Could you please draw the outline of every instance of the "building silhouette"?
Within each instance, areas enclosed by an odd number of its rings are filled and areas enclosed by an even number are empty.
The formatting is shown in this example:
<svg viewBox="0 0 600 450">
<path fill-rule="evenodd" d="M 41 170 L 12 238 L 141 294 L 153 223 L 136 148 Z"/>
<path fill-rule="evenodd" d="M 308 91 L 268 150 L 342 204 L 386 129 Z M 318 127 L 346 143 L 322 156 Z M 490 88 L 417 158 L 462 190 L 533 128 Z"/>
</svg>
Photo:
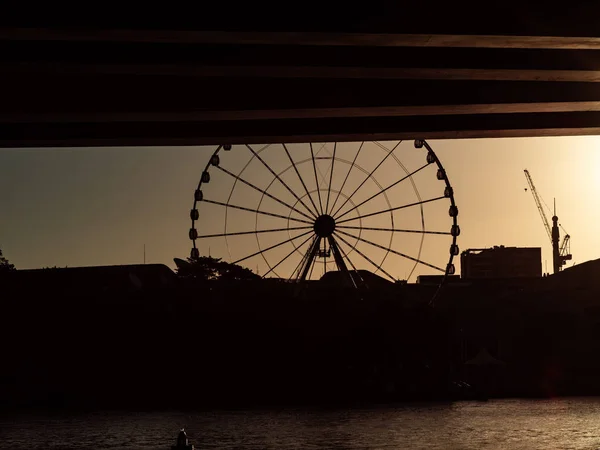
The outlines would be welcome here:
<svg viewBox="0 0 600 450">
<path fill-rule="evenodd" d="M 537 247 L 526 248 L 524 247 L 515 247 L 495 246 L 491 248 L 479 249 L 467 249 L 461 253 L 461 278 L 466 279 L 516 278 L 533 278 L 542 276 L 541 248 Z"/>
</svg>

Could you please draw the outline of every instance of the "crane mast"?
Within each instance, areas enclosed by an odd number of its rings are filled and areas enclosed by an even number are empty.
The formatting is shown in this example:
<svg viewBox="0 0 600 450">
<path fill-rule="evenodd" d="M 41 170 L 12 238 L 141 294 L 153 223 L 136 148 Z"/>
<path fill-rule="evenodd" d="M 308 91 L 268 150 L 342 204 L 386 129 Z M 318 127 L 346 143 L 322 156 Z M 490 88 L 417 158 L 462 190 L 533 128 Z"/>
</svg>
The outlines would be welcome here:
<svg viewBox="0 0 600 450">
<path fill-rule="evenodd" d="M 553 263 L 553 273 L 555 274 L 559 272 L 567 260 L 571 260 L 572 256 L 570 253 L 570 235 L 566 234 L 561 246 L 560 241 L 560 234 L 558 220 L 556 213 L 556 206 L 554 203 L 554 213 L 552 219 L 552 228 L 550 226 L 542 205 L 541 200 L 528 171 L 525 168 L 524 172 L 530 189 L 532 193 L 537 207 L 543 222 L 546 231 L 550 239 L 552 245 Z"/>
</svg>

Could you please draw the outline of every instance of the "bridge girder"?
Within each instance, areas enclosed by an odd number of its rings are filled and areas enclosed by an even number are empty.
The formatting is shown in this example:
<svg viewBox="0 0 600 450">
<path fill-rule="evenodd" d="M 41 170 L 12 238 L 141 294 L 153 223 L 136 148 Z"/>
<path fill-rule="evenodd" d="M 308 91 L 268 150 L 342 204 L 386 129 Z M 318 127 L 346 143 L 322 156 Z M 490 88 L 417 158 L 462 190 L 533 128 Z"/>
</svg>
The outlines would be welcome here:
<svg viewBox="0 0 600 450">
<path fill-rule="evenodd" d="M 253 8 L 223 15 L 224 20 L 192 20 L 183 13 L 178 16 L 143 14 L 137 21 L 89 15 L 76 25 L 39 14 L 35 17 L 3 15 L 0 21 L 0 70 L 2 74 L 0 112 L 0 147 L 164 145 L 196 145 L 203 144 L 422 138 L 426 139 L 600 134 L 600 32 L 596 24 L 600 5 L 574 3 L 567 9 L 538 9 L 510 2 L 501 6 L 488 6 L 477 21 L 460 9 L 445 7 L 434 15 L 424 6 L 387 6 L 382 9 L 336 11 L 322 8 L 311 17 L 307 11 L 287 15 L 289 20 L 278 21 Z"/>
</svg>

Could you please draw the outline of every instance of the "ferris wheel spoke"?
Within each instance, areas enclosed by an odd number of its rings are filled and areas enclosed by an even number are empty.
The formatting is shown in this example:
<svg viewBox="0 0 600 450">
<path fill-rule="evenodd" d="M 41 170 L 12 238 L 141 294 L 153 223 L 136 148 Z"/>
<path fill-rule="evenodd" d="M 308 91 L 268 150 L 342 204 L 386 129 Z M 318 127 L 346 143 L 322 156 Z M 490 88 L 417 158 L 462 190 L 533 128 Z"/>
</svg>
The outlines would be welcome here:
<svg viewBox="0 0 600 450">
<path fill-rule="evenodd" d="M 310 225 L 314 225 L 312 223 L 305 220 L 291 217 L 288 217 L 274 213 L 272 213 L 255 209 L 248 208 L 237 205 L 230 204 L 212 200 L 208 199 L 204 199 L 201 201 L 213 204 L 232 208 L 246 211 L 254 213 L 259 214 L 280 218 L 286 220 L 290 220 L 303 223 Z"/>
<path fill-rule="evenodd" d="M 307 257 L 304 261 L 304 263 L 301 269 L 299 276 L 300 281 L 305 281 L 312 266 L 314 266 L 317 254 L 320 247 L 320 243 L 322 239 L 321 237 L 317 236 L 313 242 L 308 252 L 306 253 Z"/>
<path fill-rule="evenodd" d="M 336 226 L 342 223 L 373 216 L 406 208 L 420 205 L 431 202 L 436 201 L 447 198 L 447 197 L 443 196 L 425 200 L 417 202 L 387 209 L 367 214 L 357 216 L 352 218 L 346 219 L 340 221 L 336 221 Z"/>
<path fill-rule="evenodd" d="M 295 248 L 290 252 L 282 259 L 276 264 L 269 269 L 263 276 L 264 279 L 269 273 L 274 272 L 275 269 L 286 260 L 293 254 L 296 252 L 297 248 Z M 312 236 L 308 236 L 298 247 L 299 248 L 303 246 L 307 242 L 311 239 Z"/>
<path fill-rule="evenodd" d="M 393 147 L 384 157 L 377 165 L 360 184 L 346 200 L 342 204 L 336 211 L 333 215 L 334 218 L 343 208 L 348 202 L 348 198 L 352 198 L 365 183 L 372 177 L 375 172 L 387 159 L 394 151 L 397 148 L 401 141 Z"/>
<path fill-rule="evenodd" d="M 355 156 L 353 160 L 350 164 L 349 169 L 342 184 L 332 205 L 331 211 L 332 210 L 333 211 L 341 193 L 342 192 L 351 172 L 354 167 L 356 160 L 358 157 L 363 147 L 364 143 L 364 141 L 362 141 Z"/>
<path fill-rule="evenodd" d="M 291 242 L 296 239 L 303 237 L 313 232 L 314 231 L 310 230 L 306 232 L 294 237 L 288 239 L 277 244 L 271 246 L 265 249 L 262 249 L 250 255 L 244 257 L 233 262 L 232 264 L 237 264 L 245 260 L 250 258 L 261 254 L 285 244 Z"/>
<path fill-rule="evenodd" d="M 336 244 L 339 250 L 342 257 L 349 262 L 351 267 L 356 271 L 356 267 L 348 256 L 348 255 L 337 241 L 333 235 L 332 234 L 331 238 Z M 352 250 L 352 247 L 349 248 Z M 341 239 L 339 236 L 337 237 Z"/>
<path fill-rule="evenodd" d="M 334 168 L 336 153 L 337 142 L 334 143 L 334 144 L 332 161 L 329 181 L 327 193 L 327 198 L 325 212 L 327 215 L 329 212 L 329 206 L 332 183 Z"/>
<path fill-rule="evenodd" d="M 307 250 L 303 255 L 291 276 L 290 281 L 293 277 L 296 281 L 302 280 L 303 275 L 307 268 L 307 267 L 311 268 L 311 274 L 314 267 L 313 260 L 314 262 L 315 251 L 320 245 L 321 238 L 315 234 Z"/>
<path fill-rule="evenodd" d="M 283 147 L 290 161 L 291 165 L 294 169 L 304 189 L 314 208 L 315 214 L 315 218 L 318 216 L 319 212 L 317 207 L 313 199 L 310 195 L 306 185 L 298 170 L 296 163 L 293 160 L 290 153 L 285 144 L 282 144 Z M 311 213 L 312 215 L 312 210 Z"/>
<path fill-rule="evenodd" d="M 319 188 L 319 181 L 318 181 L 316 165 L 313 149 L 312 143 L 309 143 L 309 145 L 311 153 L 312 161 L 314 172 L 316 186 L 318 198 L 319 200 L 320 212 L 321 216 L 323 213 L 323 208 L 322 201 Z"/>
<path fill-rule="evenodd" d="M 355 236 L 349 233 L 339 230 L 338 232 L 352 238 L 366 243 L 383 250 L 388 251 L 397 255 L 403 257 L 412 261 L 440 271 L 445 273 L 445 270 L 439 267 L 416 258 L 407 255 L 390 248 L 381 245 L 373 242 L 362 237 Z"/>
<path fill-rule="evenodd" d="M 373 141 L 373 143 L 382 149 L 389 152 L 391 150 L 389 149 L 378 141 Z M 394 148 L 398 146 L 402 141 L 400 141 Z"/>
<path fill-rule="evenodd" d="M 235 174 L 220 166 L 216 166 L 218 169 L 250 187 L 270 198 L 276 201 L 284 206 L 310 220 L 312 220 L 315 218 L 308 215 L 269 193 L 267 191 L 260 188 Z"/>
<path fill-rule="evenodd" d="M 348 255 L 343 249 L 339 242 L 338 243 L 333 236 L 331 238 L 335 240 L 338 248 L 343 258 L 347 260 L 352 268 L 357 277 L 358 277 L 363 284 L 365 281 L 360 274 L 358 270 Z M 352 280 L 356 285 L 354 278 L 352 278 Z"/>
<path fill-rule="evenodd" d="M 405 229 L 387 228 L 369 227 L 347 226 L 341 225 L 343 226 L 337 226 L 336 224 L 336 228 L 344 229 L 365 230 L 372 231 L 393 232 L 414 233 L 421 234 L 444 235 L 451 235 L 451 232 L 438 231 L 418 230 Z"/>
<path fill-rule="evenodd" d="M 296 286 L 294 292 L 318 279 L 334 270 L 345 287 L 353 286 L 359 290 L 369 282 L 366 269 L 392 282 L 398 281 L 393 274 L 402 272 L 407 280 L 420 273 L 454 273 L 453 259 L 459 252 L 455 237 L 460 233 L 456 218 L 458 212 L 451 186 L 442 163 L 424 140 L 418 139 L 411 143 L 419 151 L 408 154 L 400 151 L 402 141 L 356 142 L 347 147 L 342 143 L 338 152 L 337 142 L 303 143 L 300 153 L 294 153 L 296 145 L 281 143 L 286 156 L 263 151 L 273 145 L 245 144 L 247 149 L 240 154 L 218 151 L 232 149 L 229 144 L 214 151 L 206 165 L 194 194 L 194 203 L 189 215 L 192 223 L 188 236 L 193 243 L 190 254 L 192 259 L 200 254 L 198 245 L 226 244 L 227 260 L 234 264 L 256 265 L 264 280 L 281 279 L 284 283 Z M 435 241 L 451 240 L 449 256 L 446 245 L 438 246 L 443 255 L 426 253 L 423 243 L 427 235 L 431 235 Z M 447 227 L 426 219 L 425 214 L 439 207 L 448 213 L 453 224 Z M 422 195 L 417 185 L 430 181 L 434 190 L 431 194 Z M 404 246 L 393 244 L 401 238 L 410 240 Z M 374 153 L 361 156 L 363 148 L 374 149 Z M 230 185 L 220 194 L 220 180 Z M 440 180 L 444 183 L 443 192 L 435 192 Z M 399 223 L 414 214 L 414 223 Z M 428 180 L 429 170 L 438 181 Z M 422 161 L 418 158 L 421 151 L 427 154 Z"/>
<path fill-rule="evenodd" d="M 392 276 L 379 265 L 377 264 L 371 259 L 363 253 L 355 246 L 354 247 L 340 235 L 337 235 L 337 238 L 341 240 L 343 242 L 350 248 L 352 248 L 360 255 L 366 260 L 383 273 L 389 278 L 393 281 L 395 282 L 395 278 Z M 337 232 L 334 232 L 335 237 Z"/>
<path fill-rule="evenodd" d="M 340 219 L 369 201 L 370 201 L 397 185 L 403 181 L 411 177 L 431 164 L 427 163 L 415 170 L 411 173 L 393 183 L 387 187 L 374 194 L 370 197 L 343 213 L 335 219 Z"/>
<path fill-rule="evenodd" d="M 309 271 L 308 278 L 309 280 L 312 279 L 312 275 L 315 267 L 316 265 L 314 262 L 312 265 L 311 263 L 310 273 Z M 316 238 L 319 239 L 319 242 L 323 239 L 319 237 Z"/>
<path fill-rule="evenodd" d="M 333 253 L 334 259 L 339 271 L 348 276 L 354 288 L 358 287 L 356 282 L 350 271 L 349 271 L 345 260 L 341 251 L 338 243 L 332 235 L 327 237 L 329 244 L 330 251 Z"/>
<path fill-rule="evenodd" d="M 322 186 L 327 185 L 327 181 L 326 177 L 327 176 L 322 173 L 320 168 L 317 165 L 317 170 L 320 180 L 319 190 L 321 189 L 320 186 Z M 331 160 L 331 157 L 321 157 L 315 156 L 315 160 Z M 329 170 L 330 166 L 326 169 L 326 174 Z"/>
<path fill-rule="evenodd" d="M 303 266 L 304 262 L 307 258 L 309 252 L 305 252 L 301 257 L 299 262 L 289 278 L 287 279 L 290 280 L 294 279 L 296 280 L 298 279 L 300 275 L 301 269 Z M 314 235 L 308 237 L 313 239 L 312 240 L 308 247 L 310 250 L 314 246 L 315 240 L 319 239 L 318 235 Z"/>
<path fill-rule="evenodd" d="M 277 228 L 277 229 L 258 230 L 246 231 L 242 232 L 222 233 L 206 235 L 200 235 L 196 237 L 196 239 L 211 238 L 229 236 L 234 236 L 254 234 L 268 233 L 275 232 L 291 231 L 302 230 L 306 230 L 314 227 L 304 226 L 306 227 Z"/>
<path fill-rule="evenodd" d="M 258 154 L 250 145 L 246 144 L 246 146 L 253 154 L 270 172 L 297 200 L 312 214 L 312 211 L 308 207 L 301 199 L 280 177 Z"/>
</svg>

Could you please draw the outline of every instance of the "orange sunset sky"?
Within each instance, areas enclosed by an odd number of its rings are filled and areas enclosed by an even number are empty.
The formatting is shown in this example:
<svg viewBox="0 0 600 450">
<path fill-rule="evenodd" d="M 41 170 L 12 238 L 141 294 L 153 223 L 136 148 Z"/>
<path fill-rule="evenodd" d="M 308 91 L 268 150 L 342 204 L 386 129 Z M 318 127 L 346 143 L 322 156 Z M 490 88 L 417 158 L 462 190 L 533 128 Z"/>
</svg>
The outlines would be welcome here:
<svg viewBox="0 0 600 450">
<path fill-rule="evenodd" d="M 144 244 L 147 263 L 163 263 L 174 268 L 173 257 L 188 257 L 191 246 L 188 234 L 194 192 L 203 169 L 216 146 L 202 147 L 86 148 L 56 149 L 0 149 L 0 247 L 7 258 L 19 268 L 36 268 L 50 266 L 81 266 L 143 263 Z M 550 206 L 555 197 L 560 222 L 571 236 L 572 265 L 600 257 L 600 235 L 596 232 L 600 214 L 596 206 L 600 191 L 600 137 L 580 137 L 519 138 L 428 141 L 444 165 L 454 189 L 462 234 L 457 241 L 461 250 L 497 245 L 542 247 L 542 263 L 551 268 L 551 246 L 523 173 L 524 168 L 529 170 L 540 195 Z M 203 214 L 198 226 L 200 234 L 223 226 L 219 211 L 202 210 Z M 425 253 L 438 262 L 447 259 L 449 239 L 435 243 L 426 242 Z M 423 159 L 425 154 L 416 155 L 412 142 L 405 141 L 398 150 L 400 159 L 405 155 L 412 167 Z M 446 214 L 433 213 L 427 224 L 428 229 L 448 229 L 450 221 Z M 229 257 L 223 243 L 199 243 L 198 248 L 206 254 L 209 244 L 212 256 Z M 223 195 L 228 189 L 215 174 L 209 186 L 205 186 L 205 194 Z M 417 182 L 419 190 L 425 193 L 439 189 L 433 176 Z M 240 160 L 235 146 L 230 154 L 222 156 L 222 166 L 233 168 Z M 396 278 L 405 278 L 408 268 L 390 261 L 388 266 Z M 382 167 L 382 184 L 393 180 L 396 173 L 390 166 Z M 254 270 L 264 271 L 259 262 L 251 261 L 247 265 Z M 237 200 L 252 203 L 253 197 L 242 193 Z M 411 247 L 409 240 L 394 240 L 394 245 Z M 247 241 L 232 244 L 242 254 Z M 371 152 L 364 165 L 375 162 L 375 152 Z M 411 280 L 420 273 L 434 273 L 417 267 Z M 246 219 L 241 216 L 234 220 L 244 228 Z M 372 269 L 358 257 L 359 268 Z M 398 192 L 395 204 L 400 204 L 402 194 Z M 265 178 L 255 172 L 256 181 Z M 300 149 L 293 155 L 300 157 Z"/>
</svg>

